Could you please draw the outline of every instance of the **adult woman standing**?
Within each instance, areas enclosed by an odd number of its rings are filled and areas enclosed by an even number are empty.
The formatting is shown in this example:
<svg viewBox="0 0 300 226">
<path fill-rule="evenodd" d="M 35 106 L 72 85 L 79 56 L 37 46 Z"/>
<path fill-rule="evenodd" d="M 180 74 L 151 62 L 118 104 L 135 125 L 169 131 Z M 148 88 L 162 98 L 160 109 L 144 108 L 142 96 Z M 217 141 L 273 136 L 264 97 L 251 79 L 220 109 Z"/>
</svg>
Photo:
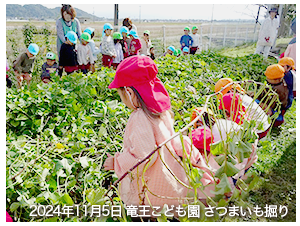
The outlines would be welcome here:
<svg viewBox="0 0 300 226">
<path fill-rule="evenodd" d="M 278 26 L 279 28 L 279 23 L 277 19 L 276 20 L 278 14 L 277 9 L 278 8 L 271 8 L 269 11 L 270 17 L 266 18 L 263 22 L 260 28 L 258 40 L 257 45 L 255 52 L 255 54 L 258 54 L 263 53 L 264 58 L 267 58 L 270 50 L 276 38 L 277 32 Z"/>
<path fill-rule="evenodd" d="M 130 18 L 124 18 L 122 23 L 123 25 L 124 26 L 128 28 L 129 32 L 132 30 L 135 30 L 137 34 L 137 28 L 132 22 Z M 131 39 L 126 39 L 127 46 L 129 47 L 130 45 Z"/>
<path fill-rule="evenodd" d="M 70 5 L 66 4 L 62 4 L 61 13 L 61 18 L 60 18 L 56 21 L 57 39 L 57 54 L 59 55 L 62 43 L 66 42 L 65 35 L 66 35 L 68 31 L 73 31 L 77 34 L 78 38 L 80 38 L 82 31 L 81 33 L 81 28 L 79 20 L 76 17 L 76 10 Z"/>
</svg>

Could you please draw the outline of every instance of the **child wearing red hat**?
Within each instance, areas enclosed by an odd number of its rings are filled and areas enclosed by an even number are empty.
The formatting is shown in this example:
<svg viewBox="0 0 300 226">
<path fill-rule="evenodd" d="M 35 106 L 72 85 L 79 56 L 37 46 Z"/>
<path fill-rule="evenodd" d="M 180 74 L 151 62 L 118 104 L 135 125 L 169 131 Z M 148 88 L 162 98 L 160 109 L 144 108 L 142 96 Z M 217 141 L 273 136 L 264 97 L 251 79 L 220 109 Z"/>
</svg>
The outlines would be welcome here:
<svg viewBox="0 0 300 226">
<path fill-rule="evenodd" d="M 256 131 L 259 136 L 260 139 L 267 135 L 268 132 L 271 124 L 270 124 L 268 120 L 268 116 L 255 100 L 248 95 L 247 95 L 245 91 L 240 85 L 235 83 L 235 84 L 230 85 L 228 84 L 235 82 L 230 78 L 221 78 L 215 85 L 215 93 L 220 92 L 222 93 L 217 95 L 219 99 L 221 98 L 222 94 L 224 95 L 229 92 L 233 93 L 237 92 L 242 100 L 242 106 L 244 106 L 246 110 L 248 117 L 249 120 L 252 120 L 256 122 Z"/>
<path fill-rule="evenodd" d="M 109 155 L 104 164 L 104 170 L 114 170 L 118 177 L 120 177 L 131 168 L 146 157 L 150 153 L 160 144 L 175 134 L 173 127 L 173 121 L 172 116 L 169 111 L 171 107 L 169 95 L 162 82 L 157 77 L 158 69 L 152 58 L 145 56 L 137 55 L 126 58 L 122 61 L 117 68 L 115 78 L 108 88 L 116 88 L 120 96 L 123 103 L 128 107 L 133 110 L 126 126 L 123 141 L 123 152 L 118 152 L 113 156 Z M 149 205 L 149 201 L 154 206 L 158 206 L 162 208 L 164 204 L 177 206 L 187 201 L 185 199 L 189 190 L 175 179 L 173 175 L 185 184 L 190 184 L 184 170 L 180 163 L 178 156 L 183 156 L 183 151 L 180 138 L 177 136 L 160 149 L 147 161 L 141 164 L 121 181 L 119 188 L 119 193 L 123 202 L 127 205 Z M 193 165 L 204 170 L 203 177 L 201 181 L 205 187 L 204 191 L 209 197 L 214 195 L 208 191 L 214 189 L 214 186 L 205 186 L 214 184 L 214 180 L 210 175 L 210 168 L 198 150 L 190 144 L 190 139 L 184 135 L 184 144 Z M 198 189 L 198 198 L 202 199 L 207 197 Z M 147 170 L 143 173 L 143 169 L 147 164 Z M 144 198 L 147 194 L 148 199 Z M 174 197 L 170 199 L 166 197 Z"/>
<path fill-rule="evenodd" d="M 220 99 L 219 108 L 220 110 L 224 110 L 227 117 L 229 119 L 235 122 L 239 125 L 243 124 L 244 119 L 247 119 L 246 110 L 244 106 L 242 104 L 242 100 L 239 95 L 240 94 L 234 93 L 228 93 L 224 95 L 222 99 Z"/>
</svg>

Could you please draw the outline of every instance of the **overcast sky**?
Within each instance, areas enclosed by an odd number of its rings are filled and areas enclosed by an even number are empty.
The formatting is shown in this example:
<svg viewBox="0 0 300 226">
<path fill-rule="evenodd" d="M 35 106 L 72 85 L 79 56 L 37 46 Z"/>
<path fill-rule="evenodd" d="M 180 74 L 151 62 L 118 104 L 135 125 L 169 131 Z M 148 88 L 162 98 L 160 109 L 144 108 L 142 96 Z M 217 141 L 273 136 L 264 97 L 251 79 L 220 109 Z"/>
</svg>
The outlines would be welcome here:
<svg viewBox="0 0 300 226">
<path fill-rule="evenodd" d="M 253 4 L 213 4 L 166 4 L 119 4 L 119 18 L 129 17 L 133 19 L 139 19 L 141 16 L 141 19 L 198 19 L 211 20 L 212 17 L 217 20 L 228 19 L 254 19 L 257 13 L 258 6 Z M 82 10 L 99 17 L 113 18 L 114 14 L 114 4 L 71 4 L 75 7 Z M 42 4 L 49 8 L 53 8 L 62 5 L 60 4 Z M 266 10 L 262 9 L 261 11 L 263 16 Z"/>
<path fill-rule="evenodd" d="M 184 1 L 189 4 L 169 4 L 174 1 L 151 1 L 151 4 L 142 4 L 150 1 L 139 1 L 125 1 L 131 3 L 129 4 L 119 4 L 119 18 L 129 17 L 133 19 L 155 19 L 196 19 L 211 20 L 212 16 L 214 20 L 233 19 L 255 19 L 258 9 L 258 5 L 252 4 L 238 4 L 233 2 L 229 2 L 230 4 L 213 4 L 200 4 L 200 1 Z M 108 1 L 93 1 L 88 4 L 75 4 L 78 3 L 82 3 L 82 1 L 73 1 L 72 5 L 77 8 L 99 17 L 114 18 L 114 4 L 104 4 Z M 49 8 L 60 7 L 62 4 L 42 4 Z M 262 19 L 265 14 L 266 10 L 262 8 L 261 11 L 261 15 L 260 19 Z M 114 3 L 123 3 L 124 1 L 114 1 Z M 177 2 L 183 3 L 182 0 Z M 213 0 L 208 2 L 214 2 Z"/>
</svg>

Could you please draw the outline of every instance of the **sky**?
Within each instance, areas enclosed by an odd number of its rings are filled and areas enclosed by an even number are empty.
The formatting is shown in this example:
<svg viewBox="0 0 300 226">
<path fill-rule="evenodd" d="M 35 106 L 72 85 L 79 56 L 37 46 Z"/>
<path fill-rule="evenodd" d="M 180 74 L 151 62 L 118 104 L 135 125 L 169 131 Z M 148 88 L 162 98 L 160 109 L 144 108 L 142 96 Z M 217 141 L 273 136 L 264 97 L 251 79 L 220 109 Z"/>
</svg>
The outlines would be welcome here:
<svg viewBox="0 0 300 226">
<path fill-rule="evenodd" d="M 192 3 L 190 4 L 119 4 L 119 18 L 129 17 L 133 19 L 137 19 L 141 18 L 142 20 L 147 19 L 196 19 L 211 20 L 211 18 L 216 20 L 231 19 L 255 19 L 258 9 L 258 5 L 252 4 L 198 4 Z M 99 17 L 114 18 L 114 4 L 71 4 L 76 8 L 83 10 L 89 13 Z M 49 8 L 60 7 L 62 4 L 42 4 Z M 263 16 L 266 11 L 265 9 L 261 9 L 261 13 Z"/>
<path fill-rule="evenodd" d="M 82 4 L 83 1 L 74 0 L 68 4 L 70 4 L 77 8 L 99 17 L 114 18 L 114 4 L 119 4 L 119 18 L 129 17 L 133 19 L 137 19 L 141 18 L 142 20 L 151 19 L 190 19 L 211 20 L 212 18 L 215 20 L 223 20 L 227 19 L 231 20 L 240 19 L 255 19 L 258 10 L 258 6 L 249 1 L 242 2 L 250 4 L 239 4 L 241 1 L 226 1 L 226 4 L 219 4 L 225 2 L 212 0 L 208 2 L 215 4 L 203 4 L 203 1 L 187 0 L 174 1 L 166 0 L 151 0 L 151 4 L 149 4 L 150 1 L 133 0 L 119 1 L 90 0 L 87 4 Z M 43 2 L 34 0 L 20 1 L 6 2 L 6 4 L 40 4 Z M 61 7 L 62 1 L 53 0 L 50 4 L 41 4 L 49 8 Z M 265 9 L 261 9 L 260 19 L 262 19 L 266 11 Z M 264 2 L 267 4 L 268 1 Z M 126 2 L 126 4 L 122 3 Z"/>
</svg>

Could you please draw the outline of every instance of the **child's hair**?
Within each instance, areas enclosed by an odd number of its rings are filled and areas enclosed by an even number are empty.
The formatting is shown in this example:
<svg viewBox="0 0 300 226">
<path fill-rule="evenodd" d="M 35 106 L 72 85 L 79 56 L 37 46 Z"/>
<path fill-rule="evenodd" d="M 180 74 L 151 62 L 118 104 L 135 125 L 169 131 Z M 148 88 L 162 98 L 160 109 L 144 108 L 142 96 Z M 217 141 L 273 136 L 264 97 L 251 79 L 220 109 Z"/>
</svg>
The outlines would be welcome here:
<svg viewBox="0 0 300 226">
<path fill-rule="evenodd" d="M 206 112 L 203 113 L 203 118 L 206 125 L 206 126 L 210 127 L 214 125 L 215 123 L 215 121 L 213 117 L 211 116 L 213 115 L 210 115 Z"/>
<path fill-rule="evenodd" d="M 115 45 L 117 43 L 120 42 L 120 39 L 114 39 L 114 41 L 113 39 Z"/>
<path fill-rule="evenodd" d="M 95 33 L 93 32 L 92 31 L 91 38 L 92 39 L 94 37 Z"/>
<path fill-rule="evenodd" d="M 137 97 L 137 101 L 140 108 L 145 112 L 148 117 L 155 119 L 160 118 L 160 117 L 163 113 L 164 112 L 160 113 L 155 113 L 150 110 L 149 109 L 142 98 L 138 91 L 133 87 L 131 86 L 130 88 L 132 89 Z M 172 110 L 168 110 L 168 111 L 170 114 L 172 118 L 173 120 L 174 118 L 174 112 L 173 114 Z M 120 89 L 122 92 L 123 93 L 125 92 L 125 88 L 124 87 L 120 87 Z"/>
<path fill-rule="evenodd" d="M 123 22 L 123 26 L 129 27 L 127 26 L 132 26 L 132 22 L 130 18 L 124 18 Z"/>
<path fill-rule="evenodd" d="M 67 4 L 62 4 L 61 13 L 62 18 L 64 19 L 63 16 L 63 12 L 65 12 L 65 11 L 69 14 L 71 15 L 72 21 L 76 16 L 76 12 L 75 10 L 71 5 Z"/>
</svg>

